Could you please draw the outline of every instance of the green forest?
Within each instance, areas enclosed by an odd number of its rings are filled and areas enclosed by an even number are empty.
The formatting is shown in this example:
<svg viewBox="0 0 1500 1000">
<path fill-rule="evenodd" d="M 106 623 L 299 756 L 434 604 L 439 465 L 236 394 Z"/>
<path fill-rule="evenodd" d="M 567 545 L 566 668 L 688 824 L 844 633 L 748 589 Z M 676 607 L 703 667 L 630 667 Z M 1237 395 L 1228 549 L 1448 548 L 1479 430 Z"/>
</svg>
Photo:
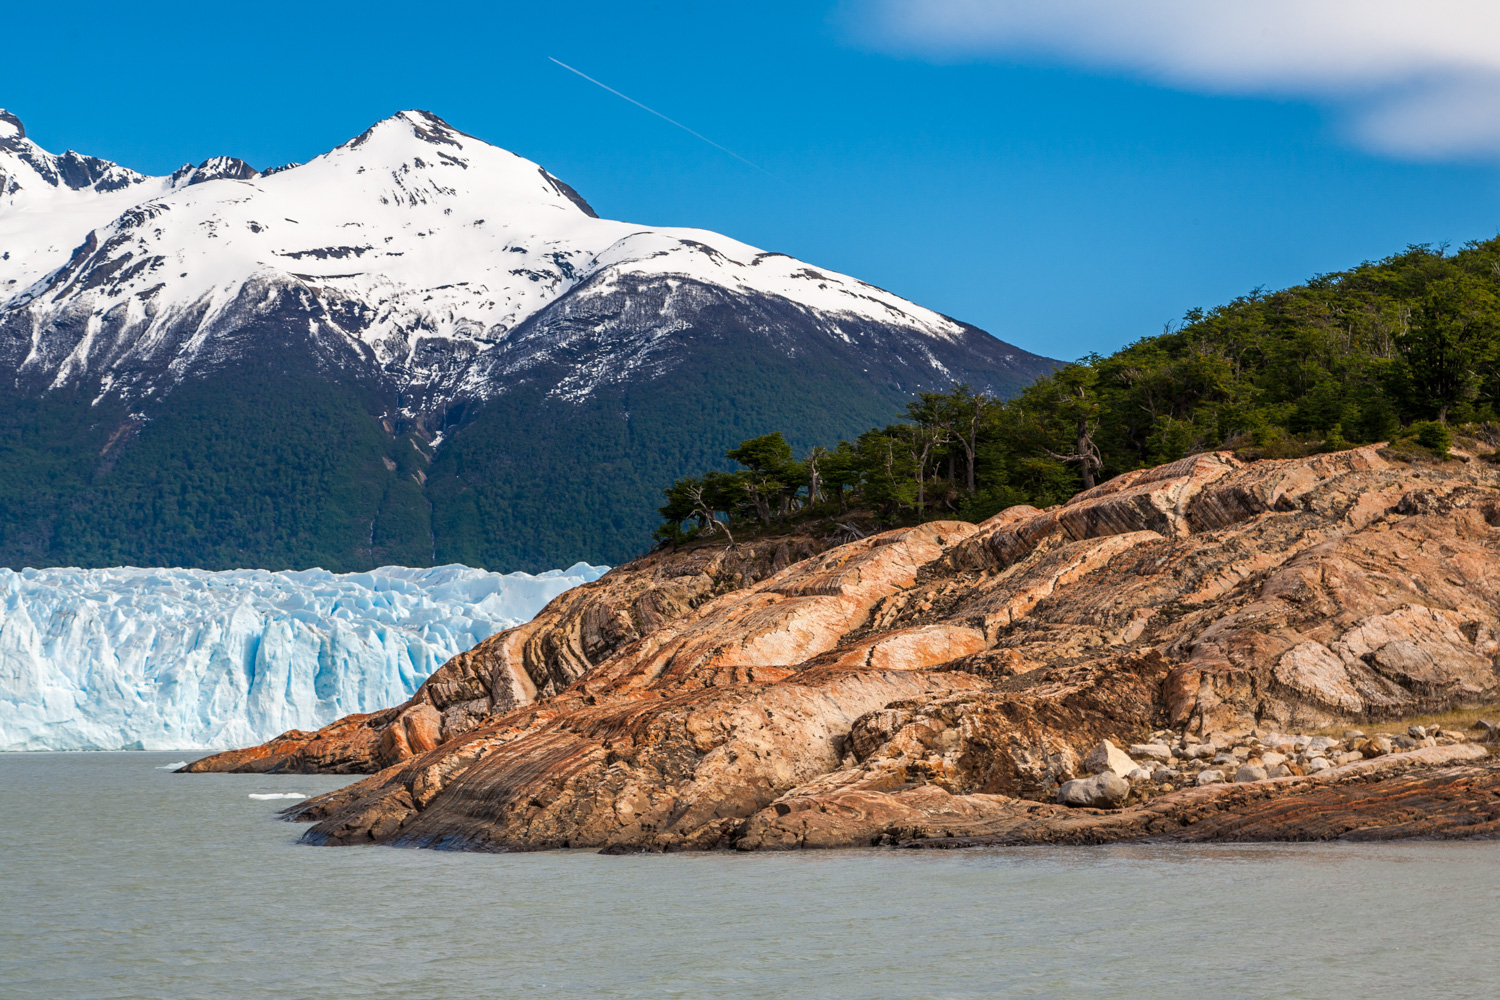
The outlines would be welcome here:
<svg viewBox="0 0 1500 1000">
<path fill-rule="evenodd" d="M 781 530 L 808 517 L 863 515 L 886 527 L 946 517 L 978 521 L 1019 502 L 1047 507 L 1114 475 L 1207 450 L 1230 449 L 1247 458 L 1289 457 L 1389 440 L 1415 454 L 1446 455 L 1455 429 L 1489 438 L 1500 406 L 1500 243 L 1500 238 L 1467 244 L 1456 252 L 1428 244 L 1276 292 L 1256 291 L 1212 310 L 1191 309 L 1181 322 L 1110 355 L 1085 357 L 1002 401 L 957 385 L 951 391 L 924 393 L 907 405 L 903 420 L 796 455 L 779 432 L 747 440 L 725 454 L 739 468 L 680 479 L 667 489 L 658 538 L 674 543 L 698 536 Z"/>
<path fill-rule="evenodd" d="M 649 380 L 623 380 L 577 400 L 558 399 L 551 391 L 588 356 L 560 354 L 489 399 L 461 399 L 438 413 L 413 414 L 409 402 L 348 359 L 322 357 L 297 329 L 295 317 L 272 316 L 240 334 L 253 348 L 156 396 L 128 400 L 84 386 L 34 393 L 0 391 L 0 566 L 174 566 L 359 571 L 386 564 L 422 566 L 453 562 L 505 571 L 541 572 L 580 560 L 616 565 L 650 548 L 662 483 L 722 461 L 724 450 L 743 438 L 780 428 L 797 449 L 851 434 L 898 414 L 910 399 L 913 370 L 900 363 L 855 365 L 829 337 L 801 336 L 794 361 L 780 343 L 746 330 L 732 309 L 682 335 L 671 365 Z M 1017 391 L 1055 362 L 1028 355 L 1004 370 L 974 372 L 999 395 Z"/>
</svg>

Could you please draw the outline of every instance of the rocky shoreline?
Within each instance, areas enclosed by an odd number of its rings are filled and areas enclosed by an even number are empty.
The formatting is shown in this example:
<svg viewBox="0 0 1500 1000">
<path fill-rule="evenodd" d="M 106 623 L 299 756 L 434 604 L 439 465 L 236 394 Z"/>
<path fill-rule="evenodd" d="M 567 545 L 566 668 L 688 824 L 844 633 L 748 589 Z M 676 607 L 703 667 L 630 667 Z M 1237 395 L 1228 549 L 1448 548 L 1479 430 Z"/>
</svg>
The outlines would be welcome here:
<svg viewBox="0 0 1500 1000">
<path fill-rule="evenodd" d="M 1347 729 L 1341 737 L 1268 732 L 1210 733 L 1200 737 L 1190 733 L 1153 732 L 1148 743 L 1131 745 L 1126 752 L 1105 739 L 1081 763 L 1089 777 L 1070 780 L 1059 787 L 1058 802 L 1072 806 L 1120 806 L 1133 796 L 1139 800 L 1185 787 L 1314 775 L 1345 765 L 1423 747 L 1444 747 L 1470 743 L 1470 735 L 1461 728 L 1413 725 L 1404 733 L 1378 733 L 1368 736 L 1361 730 Z M 1473 728 L 1487 742 L 1500 735 L 1500 727 L 1481 719 Z"/>
<path fill-rule="evenodd" d="M 303 839 L 318 844 L 376 843 L 491 851 L 586 847 L 610 851 L 1103 842 L 1128 839 L 1270 840 L 1492 837 L 1500 833 L 1500 767 L 1491 762 L 1491 730 L 1393 721 L 1500 704 L 1500 475 L 1484 460 L 1417 461 L 1375 446 L 1303 459 L 1246 463 L 1222 452 L 1120 476 L 1053 509 L 1012 508 L 979 525 L 939 521 L 849 542 L 798 535 L 743 544 L 658 551 L 558 598 L 532 622 L 498 635 L 441 667 L 408 704 L 194 762 L 186 770 L 371 773 L 367 778 L 287 810 L 287 818 L 314 823 Z"/>
<path fill-rule="evenodd" d="M 1459 751 L 1415 751 L 1341 766 L 1311 777 L 1290 776 L 1251 782 L 1211 782 L 1112 808 L 1073 807 L 976 796 L 957 801 L 924 791 L 901 792 L 892 800 L 869 802 L 853 797 L 818 804 L 816 816 L 791 806 L 784 815 L 757 817 L 734 846 L 741 850 L 842 847 L 859 844 L 935 849 L 992 845 L 1093 845 L 1120 842 L 1299 842 L 1336 840 L 1491 839 L 1500 835 L 1500 768 L 1474 764 L 1489 754 L 1471 743 Z"/>
</svg>

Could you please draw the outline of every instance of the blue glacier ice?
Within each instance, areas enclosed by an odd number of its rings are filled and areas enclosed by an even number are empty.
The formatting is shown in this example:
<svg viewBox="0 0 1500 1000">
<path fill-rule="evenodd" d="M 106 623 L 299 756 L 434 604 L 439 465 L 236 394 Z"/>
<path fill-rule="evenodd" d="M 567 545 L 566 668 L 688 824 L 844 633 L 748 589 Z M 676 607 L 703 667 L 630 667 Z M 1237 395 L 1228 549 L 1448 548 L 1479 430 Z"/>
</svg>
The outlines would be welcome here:
<svg viewBox="0 0 1500 1000">
<path fill-rule="evenodd" d="M 606 568 L 579 563 L 563 571 L 499 574 L 457 565 L 423 569 L 386 567 L 362 573 L 122 568 L 0 570 L 0 750 L 203 749 L 250 745 L 294 728 L 311 730 L 352 712 L 366 712 L 404 702 L 443 661 L 503 629 L 528 620 L 557 594 L 602 575 Z"/>
</svg>

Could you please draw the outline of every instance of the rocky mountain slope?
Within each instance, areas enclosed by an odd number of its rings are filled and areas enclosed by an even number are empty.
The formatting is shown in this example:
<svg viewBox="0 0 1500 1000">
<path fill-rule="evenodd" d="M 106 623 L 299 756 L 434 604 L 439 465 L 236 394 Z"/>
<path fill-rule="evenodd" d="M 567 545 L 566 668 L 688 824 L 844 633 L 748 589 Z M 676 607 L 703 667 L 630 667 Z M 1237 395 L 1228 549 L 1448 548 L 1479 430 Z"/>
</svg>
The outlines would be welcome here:
<svg viewBox="0 0 1500 1000">
<path fill-rule="evenodd" d="M 1048 511 L 1016 506 L 979 525 L 942 521 L 848 542 L 804 537 L 656 552 L 558 598 L 531 623 L 500 634 L 444 665 L 407 704 L 194 763 L 187 770 L 376 771 L 371 777 L 291 809 L 313 843 L 380 843 L 487 850 L 590 846 L 609 850 L 1097 841 L 1146 836 L 1189 839 L 1490 836 L 1500 830 L 1500 768 L 1462 731 L 1316 739 L 1312 730 L 1378 726 L 1402 717 L 1500 700 L 1496 626 L 1500 608 L 1500 476 L 1486 460 L 1423 461 L 1373 446 L 1310 458 L 1246 463 L 1222 452 L 1123 475 Z"/>
<path fill-rule="evenodd" d="M 261 171 L 226 156 L 155 178 L 73 152 L 56 157 L 29 141 L 18 118 L 0 111 L 0 392 L 12 411 L 0 423 L 0 444 L 17 475 L 0 480 L 8 516 L 0 527 L 0 559 L 40 561 L 174 563 L 185 553 L 234 565 L 320 561 L 329 568 L 432 560 L 535 569 L 579 559 L 616 560 L 644 546 L 660 486 L 773 423 L 812 444 L 891 418 L 914 392 L 964 381 L 1002 395 L 1023 385 L 1053 364 L 863 282 L 703 230 L 649 227 L 601 219 L 573 189 L 538 165 L 460 132 L 428 112 L 404 111 L 308 163 Z M 305 513 L 295 531 L 267 519 L 262 509 L 294 494 L 337 498 Z M 173 506 L 137 523 L 121 519 L 120 509 L 164 504 Z M 284 459 L 311 450 L 304 469 Z M 213 492 L 224 479 L 245 488 Z"/>
</svg>

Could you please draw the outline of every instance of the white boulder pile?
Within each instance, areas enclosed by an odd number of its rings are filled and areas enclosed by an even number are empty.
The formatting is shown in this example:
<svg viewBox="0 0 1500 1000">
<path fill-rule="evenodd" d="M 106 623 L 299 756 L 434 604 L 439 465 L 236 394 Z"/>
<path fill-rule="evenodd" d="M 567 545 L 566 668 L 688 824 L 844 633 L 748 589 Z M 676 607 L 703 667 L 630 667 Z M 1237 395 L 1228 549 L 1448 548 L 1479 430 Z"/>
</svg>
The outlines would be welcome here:
<svg viewBox="0 0 1500 1000">
<path fill-rule="evenodd" d="M 1409 726 L 1403 734 L 1379 733 L 1368 736 L 1360 730 L 1346 730 L 1340 739 L 1323 735 L 1289 734 L 1257 729 L 1238 732 L 1212 732 L 1201 735 L 1163 730 L 1153 732 L 1145 742 L 1130 744 L 1127 752 L 1105 739 L 1084 757 L 1080 769 L 1086 776 L 1060 783 L 1056 801 L 1072 807 L 1117 808 L 1131 801 L 1140 801 L 1181 788 L 1231 782 L 1250 782 L 1314 775 L 1342 765 L 1423 746 L 1445 746 L 1477 739 L 1500 743 L 1500 726 L 1482 719 L 1472 728 L 1479 732 L 1472 737 L 1456 726 Z"/>
<path fill-rule="evenodd" d="M 1147 774 L 1133 759 L 1108 740 L 1104 740 L 1085 757 L 1082 766 L 1091 776 L 1063 782 L 1058 788 L 1058 802 L 1069 806 L 1111 808 L 1122 805 L 1131 792 L 1131 775 Z"/>
</svg>

